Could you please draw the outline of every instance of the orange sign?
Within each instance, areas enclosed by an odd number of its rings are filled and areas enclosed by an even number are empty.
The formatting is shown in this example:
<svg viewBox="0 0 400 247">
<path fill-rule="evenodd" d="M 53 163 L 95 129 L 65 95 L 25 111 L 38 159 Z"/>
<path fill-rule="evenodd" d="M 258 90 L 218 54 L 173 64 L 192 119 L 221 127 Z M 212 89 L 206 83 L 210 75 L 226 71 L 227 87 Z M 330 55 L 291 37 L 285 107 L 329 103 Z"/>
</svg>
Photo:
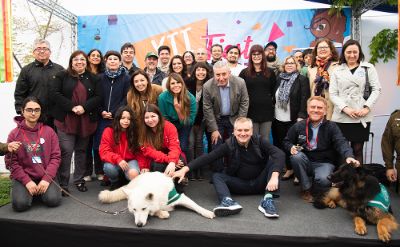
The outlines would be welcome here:
<svg viewBox="0 0 400 247">
<path fill-rule="evenodd" d="M 136 57 L 138 64 L 140 68 L 144 68 L 146 66 L 144 65 L 145 55 L 149 52 L 153 52 L 157 53 L 157 49 L 162 45 L 168 45 L 171 49 L 171 56 L 178 54 L 181 55 L 186 51 L 189 50 L 193 51 L 201 47 L 206 47 L 206 40 L 201 36 L 206 36 L 207 32 L 207 28 L 208 24 L 207 19 L 204 19 L 163 33 L 141 40 L 135 43 Z"/>
</svg>

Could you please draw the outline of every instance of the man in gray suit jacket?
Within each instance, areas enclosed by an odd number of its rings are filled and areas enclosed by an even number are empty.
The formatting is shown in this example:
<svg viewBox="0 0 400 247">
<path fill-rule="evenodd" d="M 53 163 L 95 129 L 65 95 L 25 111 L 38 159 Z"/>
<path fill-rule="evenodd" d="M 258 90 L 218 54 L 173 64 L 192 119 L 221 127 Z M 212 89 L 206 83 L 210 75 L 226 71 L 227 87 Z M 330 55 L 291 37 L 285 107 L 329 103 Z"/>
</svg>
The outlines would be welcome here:
<svg viewBox="0 0 400 247">
<path fill-rule="evenodd" d="M 213 66 L 214 73 L 214 77 L 205 83 L 203 87 L 203 109 L 205 122 L 207 129 L 211 134 L 212 149 L 214 149 L 218 146 L 223 143 L 224 137 L 230 137 L 233 132 L 233 124 L 237 117 L 246 117 L 249 105 L 249 99 L 246 86 L 243 79 L 232 75 L 226 61 L 219 61 Z M 223 167 L 222 160 L 219 160 L 214 166 L 215 171 L 222 171 Z"/>
</svg>

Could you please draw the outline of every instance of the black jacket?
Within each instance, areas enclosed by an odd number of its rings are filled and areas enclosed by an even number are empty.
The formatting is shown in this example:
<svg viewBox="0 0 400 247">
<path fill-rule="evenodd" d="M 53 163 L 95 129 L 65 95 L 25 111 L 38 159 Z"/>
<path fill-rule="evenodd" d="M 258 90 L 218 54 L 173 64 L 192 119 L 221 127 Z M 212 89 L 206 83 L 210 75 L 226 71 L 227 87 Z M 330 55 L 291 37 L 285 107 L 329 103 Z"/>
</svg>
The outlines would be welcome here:
<svg viewBox="0 0 400 247">
<path fill-rule="evenodd" d="M 310 96 L 310 88 L 308 79 L 304 76 L 299 74 L 299 75 L 295 80 L 290 90 L 289 96 L 290 112 L 290 117 L 291 121 L 297 121 L 297 118 L 303 118 L 303 119 L 307 118 L 307 101 Z M 277 100 L 276 97 L 276 93 L 281 83 L 281 79 L 278 75 L 276 85 L 274 90 L 273 97 L 273 102 L 275 105 Z"/>
<path fill-rule="evenodd" d="M 35 61 L 27 65 L 22 68 L 16 83 L 16 86 L 14 94 L 15 104 L 15 109 L 17 113 L 21 112 L 22 103 L 26 97 L 31 96 L 36 96 L 40 101 L 42 105 L 42 111 L 45 115 L 49 115 L 49 109 L 51 105 L 49 93 L 50 83 L 49 83 L 53 76 L 60 71 L 65 70 L 62 66 L 57 64 L 50 61 L 45 65 L 39 61 L 35 60 Z"/>
<path fill-rule="evenodd" d="M 127 94 L 130 87 L 130 78 L 127 73 L 123 73 L 117 77 L 113 79 L 108 77 L 105 73 L 100 74 L 100 82 L 102 89 L 102 97 L 100 113 L 103 111 L 111 112 L 114 117 L 118 108 L 127 104 Z"/>
<path fill-rule="evenodd" d="M 326 120 L 323 121 L 318 131 L 318 137 L 317 148 L 313 150 L 307 150 L 306 124 L 307 120 L 302 120 L 302 121 L 295 123 L 289 130 L 283 141 L 283 145 L 286 152 L 290 153 L 291 146 L 298 144 L 303 147 L 302 153 L 303 151 L 311 162 L 326 162 L 337 165 L 343 158 L 353 157 L 353 152 L 338 126 L 333 122 Z M 308 129 L 309 137 L 307 138 L 311 141 L 313 133 L 309 123 Z"/>
<path fill-rule="evenodd" d="M 55 105 L 52 108 L 52 114 L 54 118 L 62 122 L 64 122 L 67 113 L 71 113 L 74 106 L 72 102 L 72 97 L 74 89 L 78 81 L 78 77 L 74 77 L 69 75 L 67 71 L 61 71 L 54 76 L 51 82 L 51 97 Z M 100 107 L 102 96 L 102 90 L 99 77 L 87 71 L 81 75 L 79 75 L 79 79 L 85 87 L 87 91 L 87 101 L 82 105 L 85 111 L 85 114 L 88 114 L 91 121 L 97 121 L 99 116 Z"/>
<path fill-rule="evenodd" d="M 235 176 L 236 172 L 240 168 L 239 145 L 235 137 L 233 136 L 228 139 L 224 143 L 208 154 L 204 154 L 192 161 L 188 165 L 190 170 L 199 168 L 199 167 L 211 164 L 214 161 L 225 156 L 228 156 L 230 161 L 226 171 L 228 175 Z M 260 161 L 258 162 L 261 166 L 265 166 L 269 159 L 272 164 L 272 172 L 281 172 L 284 166 L 285 162 L 285 155 L 282 150 L 271 144 L 265 139 L 258 135 L 253 135 L 250 140 L 247 149 L 253 149 L 257 155 L 256 159 Z"/>
<path fill-rule="evenodd" d="M 168 76 L 158 68 L 156 68 L 156 72 L 153 78 L 151 83 L 156 84 L 161 86 L 162 84 L 163 79 Z M 147 71 L 147 68 L 145 68 L 144 71 Z"/>
</svg>

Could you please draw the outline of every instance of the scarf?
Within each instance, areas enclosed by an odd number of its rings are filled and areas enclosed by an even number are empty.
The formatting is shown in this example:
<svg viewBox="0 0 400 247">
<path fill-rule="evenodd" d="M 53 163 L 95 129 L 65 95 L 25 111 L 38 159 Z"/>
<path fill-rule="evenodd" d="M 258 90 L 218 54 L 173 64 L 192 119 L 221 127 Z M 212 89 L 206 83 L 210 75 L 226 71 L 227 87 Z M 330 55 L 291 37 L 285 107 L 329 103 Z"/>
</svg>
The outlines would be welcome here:
<svg viewBox="0 0 400 247">
<path fill-rule="evenodd" d="M 106 69 L 104 73 L 105 73 L 106 76 L 112 79 L 114 79 L 119 76 L 123 73 L 126 73 L 126 68 L 122 66 L 120 66 L 117 71 L 111 71 L 108 69 Z"/>
<path fill-rule="evenodd" d="M 316 96 L 320 96 L 325 97 L 325 95 L 324 90 L 328 90 L 330 77 L 329 76 L 328 70 L 331 64 L 332 60 L 331 61 L 331 56 L 330 56 L 325 59 L 322 59 L 318 57 L 316 57 L 317 72 L 315 81 L 313 82 L 317 85 L 315 85 L 314 94 Z"/>
<path fill-rule="evenodd" d="M 289 96 L 291 88 L 296 78 L 297 78 L 299 74 L 296 70 L 296 72 L 289 73 L 283 72 L 279 74 L 280 79 L 281 77 L 281 82 L 279 88 L 278 98 L 277 99 L 278 103 L 278 107 L 284 109 L 286 112 L 289 100 Z"/>
</svg>

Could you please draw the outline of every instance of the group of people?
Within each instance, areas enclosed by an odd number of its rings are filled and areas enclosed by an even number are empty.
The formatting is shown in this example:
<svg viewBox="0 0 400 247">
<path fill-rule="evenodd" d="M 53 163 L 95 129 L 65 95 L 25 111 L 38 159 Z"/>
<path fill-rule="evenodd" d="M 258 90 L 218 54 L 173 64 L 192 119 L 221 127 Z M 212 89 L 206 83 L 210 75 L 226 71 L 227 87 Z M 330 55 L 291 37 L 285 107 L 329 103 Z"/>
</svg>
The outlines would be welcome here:
<svg viewBox="0 0 400 247">
<path fill-rule="evenodd" d="M 379 97 L 381 88 L 375 68 L 364 60 L 360 44 L 354 40 L 346 41 L 339 56 L 330 39 L 323 38 L 317 41 L 314 49 L 305 51 L 303 55 L 296 52 L 280 61 L 277 57 L 277 43 L 271 42 L 264 46 L 254 45 L 250 48 L 247 67 L 239 63 L 241 48 L 234 45 L 224 48 L 219 44 L 212 45 L 210 64 L 207 60 L 209 52 L 203 48 L 172 56 L 170 46 L 160 46 L 157 52 L 148 52 L 145 57 L 145 66 L 142 70 L 134 64 L 135 46 L 130 43 L 123 44 L 120 51 L 108 50 L 103 57 L 101 50 L 93 49 L 87 53 L 79 50 L 72 53 L 66 70 L 50 60 L 51 49 L 48 40 L 36 40 L 33 49 L 34 61 L 23 68 L 18 78 L 15 91 L 15 110 L 22 116 L 15 117 L 18 127 L 11 131 L 8 139 L 6 163 L 12 177 L 12 205 L 17 212 L 29 209 L 33 196 L 41 196 L 46 206 L 60 205 L 61 196 L 68 196 L 72 158 L 74 166 L 73 182 L 79 192 L 87 191 L 86 181 L 90 180 L 93 172 L 102 183 L 110 182 L 111 189 L 115 189 L 144 172 L 159 171 L 175 179 L 178 191 L 182 189 L 182 180 L 204 180 L 204 169 L 211 166 L 211 178 L 220 203 L 213 211 L 218 217 L 240 213 L 242 208 L 230 194 L 264 194 L 258 208 L 267 217 L 280 217 L 273 201 L 279 194 L 279 182 L 295 176 L 300 185 L 302 198 L 310 203 L 313 199 L 310 191 L 313 186 L 331 186 L 328 176 L 342 161 L 357 166 L 363 163 L 362 156 L 363 143 L 368 139 L 372 117 L 371 109 Z M 391 158 L 386 160 L 392 181 L 397 179 Z M 62 191 L 54 185 L 57 180 Z"/>
</svg>

